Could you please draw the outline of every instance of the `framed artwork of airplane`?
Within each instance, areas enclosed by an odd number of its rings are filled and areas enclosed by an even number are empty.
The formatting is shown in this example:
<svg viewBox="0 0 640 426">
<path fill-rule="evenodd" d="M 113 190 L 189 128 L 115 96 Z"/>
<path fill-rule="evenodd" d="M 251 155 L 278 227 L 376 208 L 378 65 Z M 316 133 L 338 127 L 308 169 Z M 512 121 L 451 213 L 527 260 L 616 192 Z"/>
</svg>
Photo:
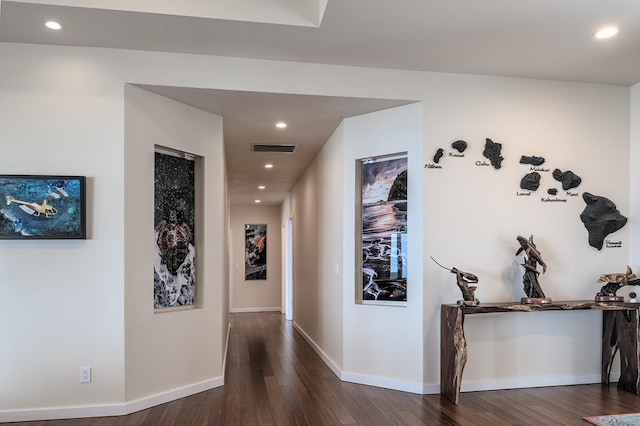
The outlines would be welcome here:
<svg viewBox="0 0 640 426">
<path fill-rule="evenodd" d="M 0 175 L 0 239 L 86 239 L 86 219 L 85 176 L 19 175 Z"/>
</svg>

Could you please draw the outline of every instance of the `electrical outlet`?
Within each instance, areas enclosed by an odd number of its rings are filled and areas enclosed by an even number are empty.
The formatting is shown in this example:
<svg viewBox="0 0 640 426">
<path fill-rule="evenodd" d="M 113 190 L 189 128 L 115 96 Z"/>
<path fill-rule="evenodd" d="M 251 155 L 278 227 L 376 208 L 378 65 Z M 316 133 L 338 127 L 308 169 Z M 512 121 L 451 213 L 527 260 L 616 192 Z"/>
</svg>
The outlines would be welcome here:
<svg viewBox="0 0 640 426">
<path fill-rule="evenodd" d="M 80 382 L 83 383 L 87 383 L 91 382 L 91 367 L 80 367 Z"/>
</svg>

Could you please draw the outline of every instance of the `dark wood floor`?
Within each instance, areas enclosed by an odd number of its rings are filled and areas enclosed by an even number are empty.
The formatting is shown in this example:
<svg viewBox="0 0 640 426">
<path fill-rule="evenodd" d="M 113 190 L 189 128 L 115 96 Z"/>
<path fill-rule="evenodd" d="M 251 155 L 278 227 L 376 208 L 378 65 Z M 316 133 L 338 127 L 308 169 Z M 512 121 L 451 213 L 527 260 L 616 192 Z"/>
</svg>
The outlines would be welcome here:
<svg viewBox="0 0 640 426">
<path fill-rule="evenodd" d="M 225 386 L 122 417 L 114 417 L 15 423 L 22 426 L 69 426 L 92 425 L 98 426 L 141 425 L 385 425 L 589 425 L 581 419 L 586 416 L 640 412 L 640 397 L 617 389 L 615 386 L 587 385 L 481 392 L 462 393 L 458 407 L 436 395 L 420 395 L 340 382 L 292 326 L 279 313 L 233 313 Z"/>
</svg>

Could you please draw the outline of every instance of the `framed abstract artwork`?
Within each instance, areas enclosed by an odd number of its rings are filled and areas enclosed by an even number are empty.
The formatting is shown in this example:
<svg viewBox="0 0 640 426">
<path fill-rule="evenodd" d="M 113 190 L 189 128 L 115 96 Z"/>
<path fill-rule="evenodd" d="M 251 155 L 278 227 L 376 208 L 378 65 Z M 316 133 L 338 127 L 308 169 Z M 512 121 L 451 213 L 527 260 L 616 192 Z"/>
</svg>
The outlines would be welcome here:
<svg viewBox="0 0 640 426">
<path fill-rule="evenodd" d="M 195 161 L 180 153 L 155 151 L 155 184 L 154 205 L 155 209 L 154 220 L 155 231 L 154 235 L 155 251 L 154 274 L 154 309 L 196 305 L 196 264 L 195 219 Z"/>
<path fill-rule="evenodd" d="M 267 280 L 267 224 L 247 224 L 245 227 L 245 280 Z"/>
<path fill-rule="evenodd" d="M 1 198 L 0 215 L 0 239 L 86 239 L 86 207 L 85 184 L 86 180 L 84 176 L 31 175 L 0 175 L 0 194 Z"/>
<path fill-rule="evenodd" d="M 361 178 L 359 184 L 361 210 L 357 213 L 361 216 L 358 242 L 361 259 L 361 294 L 358 298 L 363 301 L 384 301 L 407 302 L 407 263 L 408 259 L 407 210 L 407 185 L 408 163 L 406 154 L 402 154 L 359 160 L 359 174 Z"/>
</svg>

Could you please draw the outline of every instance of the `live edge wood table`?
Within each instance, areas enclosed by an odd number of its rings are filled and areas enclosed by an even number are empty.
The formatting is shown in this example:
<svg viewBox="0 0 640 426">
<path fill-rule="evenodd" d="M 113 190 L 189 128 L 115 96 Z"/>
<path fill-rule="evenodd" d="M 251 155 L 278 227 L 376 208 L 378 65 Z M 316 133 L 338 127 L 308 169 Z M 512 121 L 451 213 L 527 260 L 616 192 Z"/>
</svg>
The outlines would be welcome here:
<svg viewBox="0 0 640 426">
<path fill-rule="evenodd" d="M 640 356 L 639 339 L 639 314 L 640 304 L 636 303 L 579 301 L 562 301 L 549 304 L 537 304 L 525 305 L 518 303 L 482 303 L 478 306 L 462 306 L 454 304 L 442 304 L 441 309 L 441 395 L 456 404 L 458 403 L 463 370 L 467 359 L 467 347 L 464 332 L 464 320 L 466 315 L 489 313 L 518 312 L 597 310 L 603 311 L 602 358 L 601 371 L 601 383 L 608 384 L 611 367 L 616 350 L 620 352 L 621 375 L 617 387 L 636 394 L 640 394 L 640 378 L 639 361 Z"/>
</svg>

